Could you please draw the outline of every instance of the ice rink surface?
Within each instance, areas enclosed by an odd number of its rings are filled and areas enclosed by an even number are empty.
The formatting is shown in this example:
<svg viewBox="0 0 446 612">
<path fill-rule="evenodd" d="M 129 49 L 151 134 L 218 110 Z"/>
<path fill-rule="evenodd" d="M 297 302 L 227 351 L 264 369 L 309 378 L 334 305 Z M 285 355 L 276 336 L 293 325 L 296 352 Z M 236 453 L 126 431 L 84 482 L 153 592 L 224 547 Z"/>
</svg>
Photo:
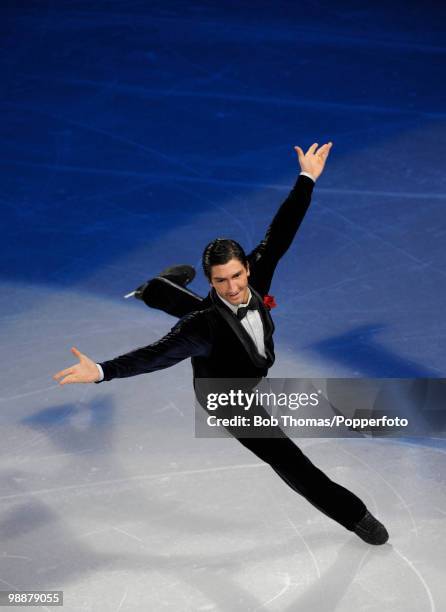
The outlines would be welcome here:
<svg viewBox="0 0 446 612">
<path fill-rule="evenodd" d="M 190 363 L 154 374 L 102 384 L 58 387 L 50 375 L 73 362 L 68 349 L 74 345 L 98 362 L 160 338 L 176 320 L 121 296 L 170 263 L 190 263 L 199 268 L 202 249 L 215 236 L 230 236 L 253 249 L 296 178 L 297 164 L 292 146 L 332 140 L 335 145 L 296 241 L 279 266 L 271 291 L 275 298 L 276 360 L 271 377 L 445 377 L 445 110 L 445 10 L 436 2 L 241 2 L 236 5 L 215 2 L 57 1 L 7 2 L 0 8 L 2 221 L 1 338 L 0 590 L 63 589 L 65 611 L 168 611 L 439 612 L 445 608 L 445 451 L 442 431 L 429 439 L 305 439 L 297 444 L 332 478 L 357 493 L 390 530 L 390 544 L 371 548 L 297 496 L 263 463 L 232 439 L 196 439 Z M 204 295 L 208 289 L 200 271 L 191 288 Z"/>
</svg>

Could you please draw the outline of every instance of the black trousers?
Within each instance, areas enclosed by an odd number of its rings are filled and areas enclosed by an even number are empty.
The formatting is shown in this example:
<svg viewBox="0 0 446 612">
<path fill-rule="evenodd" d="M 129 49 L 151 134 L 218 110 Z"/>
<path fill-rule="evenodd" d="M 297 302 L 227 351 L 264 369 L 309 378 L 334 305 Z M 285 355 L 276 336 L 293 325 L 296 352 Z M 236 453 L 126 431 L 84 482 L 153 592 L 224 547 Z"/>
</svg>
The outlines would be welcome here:
<svg viewBox="0 0 446 612">
<path fill-rule="evenodd" d="M 261 438 L 247 438 L 237 437 L 240 443 L 273 468 L 276 473 L 295 491 L 301 495 L 314 506 L 349 530 L 353 530 L 354 526 L 366 514 L 366 506 L 355 494 L 333 481 L 310 461 L 297 445 L 282 432 L 283 437 Z"/>
<path fill-rule="evenodd" d="M 313 464 L 310 460 L 278 425 L 268 425 L 261 428 L 250 428 L 231 426 L 224 427 L 228 433 L 260 459 L 269 465 L 281 477 L 284 482 L 319 510 L 349 530 L 353 530 L 356 523 L 362 519 L 367 510 L 362 500 L 349 490 L 333 481 L 321 470 Z M 231 418 L 240 414 L 239 408 L 219 407 L 215 410 L 210 411 L 206 405 L 204 389 L 211 389 L 215 392 L 229 389 L 227 380 L 221 381 L 217 379 L 201 379 L 197 395 L 198 402 L 207 414 L 224 419 Z M 249 413 L 251 417 L 255 415 L 265 419 L 270 417 L 269 413 L 261 406 L 254 406 Z M 251 384 L 243 390 L 253 389 Z"/>
<path fill-rule="evenodd" d="M 349 490 L 333 481 L 309 459 L 278 425 L 267 425 L 260 428 L 229 426 L 225 427 L 226 431 L 261 460 L 270 465 L 283 481 L 319 510 L 349 530 L 353 530 L 356 523 L 363 518 L 367 510 L 362 500 Z M 198 401 L 206 413 L 224 419 L 240 415 L 240 408 L 223 406 L 211 411 L 207 408 L 206 397 L 209 392 L 229 392 L 232 388 L 230 379 L 200 379 L 195 386 Z M 240 379 L 232 381 L 245 392 L 251 392 L 261 379 Z M 263 406 L 256 405 L 250 408 L 249 415 L 259 417 L 268 422 L 270 415 Z"/>
</svg>

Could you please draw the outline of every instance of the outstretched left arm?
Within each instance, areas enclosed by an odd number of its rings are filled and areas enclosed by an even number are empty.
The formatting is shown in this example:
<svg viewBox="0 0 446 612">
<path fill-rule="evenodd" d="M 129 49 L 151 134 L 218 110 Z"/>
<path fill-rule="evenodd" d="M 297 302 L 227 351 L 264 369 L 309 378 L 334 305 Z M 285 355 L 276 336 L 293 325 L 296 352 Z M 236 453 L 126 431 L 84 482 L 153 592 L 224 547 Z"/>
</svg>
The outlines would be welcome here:
<svg viewBox="0 0 446 612">
<path fill-rule="evenodd" d="M 250 284 L 262 295 L 267 294 L 278 262 L 291 245 L 293 240 L 310 204 L 314 183 L 323 172 L 332 145 L 331 141 L 318 149 L 318 144 L 314 143 L 305 154 L 299 146 L 294 147 L 298 156 L 301 171 L 312 176 L 300 175 L 294 187 L 275 215 L 273 220 L 268 229 L 264 238 L 259 244 L 248 256 L 251 271 Z"/>
</svg>

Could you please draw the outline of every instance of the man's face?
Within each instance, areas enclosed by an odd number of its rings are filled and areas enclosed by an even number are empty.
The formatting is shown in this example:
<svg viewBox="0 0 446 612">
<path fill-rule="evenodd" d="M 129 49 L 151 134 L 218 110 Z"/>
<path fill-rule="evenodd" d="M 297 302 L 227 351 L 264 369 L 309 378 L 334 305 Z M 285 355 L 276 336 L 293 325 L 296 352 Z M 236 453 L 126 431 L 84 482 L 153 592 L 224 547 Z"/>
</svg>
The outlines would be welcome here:
<svg viewBox="0 0 446 612">
<path fill-rule="evenodd" d="M 211 267 L 211 277 L 210 281 L 212 286 L 216 291 L 218 295 L 230 303 L 236 305 L 246 303 L 248 296 L 248 278 L 250 274 L 249 265 L 245 268 L 242 262 L 237 259 L 232 259 L 225 264 L 219 265 L 215 265 Z"/>
</svg>

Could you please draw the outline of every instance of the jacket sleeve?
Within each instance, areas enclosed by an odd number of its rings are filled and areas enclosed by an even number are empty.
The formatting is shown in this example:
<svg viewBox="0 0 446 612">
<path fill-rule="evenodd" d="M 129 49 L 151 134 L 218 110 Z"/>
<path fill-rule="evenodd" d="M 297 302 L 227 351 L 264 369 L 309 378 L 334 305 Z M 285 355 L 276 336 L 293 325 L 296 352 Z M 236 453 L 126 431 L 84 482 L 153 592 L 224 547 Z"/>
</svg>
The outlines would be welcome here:
<svg viewBox="0 0 446 612">
<path fill-rule="evenodd" d="M 205 356 L 210 353 L 211 345 L 209 326 L 204 312 L 194 312 L 184 317 L 173 327 L 169 333 L 156 342 L 147 346 L 139 348 L 110 360 L 100 363 L 104 373 L 103 382 L 118 378 L 130 377 L 163 369 L 170 367 L 189 357 L 196 356 Z"/>
<path fill-rule="evenodd" d="M 248 256 L 251 272 L 250 283 L 262 296 L 268 292 L 277 263 L 290 247 L 299 227 L 302 222 L 311 202 L 311 197 L 314 186 L 314 181 L 305 175 L 300 175 L 290 193 L 277 212 L 268 228 L 264 238 Z"/>
</svg>

